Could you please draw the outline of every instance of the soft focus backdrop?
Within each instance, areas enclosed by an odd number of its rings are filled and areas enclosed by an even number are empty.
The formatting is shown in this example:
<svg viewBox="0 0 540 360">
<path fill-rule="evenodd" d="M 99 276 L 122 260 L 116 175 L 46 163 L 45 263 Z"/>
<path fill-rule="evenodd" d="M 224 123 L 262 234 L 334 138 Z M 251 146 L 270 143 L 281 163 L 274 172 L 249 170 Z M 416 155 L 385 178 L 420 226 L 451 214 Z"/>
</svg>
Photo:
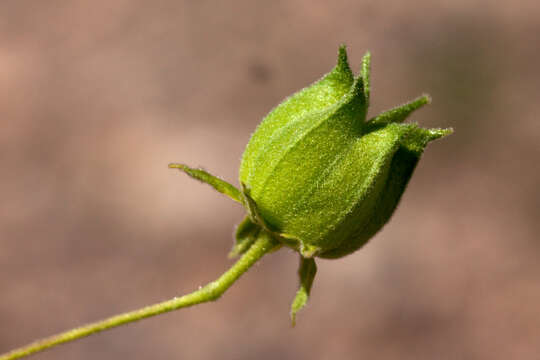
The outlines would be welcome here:
<svg viewBox="0 0 540 360">
<path fill-rule="evenodd" d="M 229 290 L 221 300 L 133 324 L 39 354 L 36 359 L 473 359 L 534 359 L 540 352 L 540 195 L 540 121 L 539 117 L 540 73 L 540 6 L 537 1 L 336 1 L 27 1 L 3 0 L 0 11 L 0 353 L 33 340 L 84 323 L 186 293 L 219 276 L 232 262 L 225 257 L 231 246 L 233 229 L 244 215 L 240 206 L 177 171 L 167 169 L 168 162 L 181 162 L 205 168 L 236 184 L 240 157 L 252 131 L 267 112 L 284 98 L 333 68 L 339 44 L 347 43 L 353 68 L 357 70 L 365 50 L 372 51 L 372 114 L 428 92 L 434 103 L 411 118 L 428 127 L 454 127 L 456 134 L 429 146 L 391 222 L 363 250 L 340 260 L 321 261 L 309 306 L 299 314 L 298 326 L 291 330 L 288 311 L 297 286 L 297 255 L 285 250 L 267 257 Z"/>
</svg>

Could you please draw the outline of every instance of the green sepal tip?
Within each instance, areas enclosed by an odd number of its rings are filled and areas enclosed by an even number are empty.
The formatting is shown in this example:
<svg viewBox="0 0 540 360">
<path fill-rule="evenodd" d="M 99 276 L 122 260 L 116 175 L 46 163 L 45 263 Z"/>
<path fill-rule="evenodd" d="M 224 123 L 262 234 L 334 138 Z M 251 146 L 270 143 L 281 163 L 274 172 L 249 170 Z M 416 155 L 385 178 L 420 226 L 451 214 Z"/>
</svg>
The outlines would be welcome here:
<svg viewBox="0 0 540 360">
<path fill-rule="evenodd" d="M 168 165 L 169 168 L 178 169 L 184 172 L 188 175 L 193 178 L 209 185 L 219 192 L 224 194 L 236 202 L 243 203 L 243 197 L 241 192 L 236 187 L 229 183 L 201 169 L 197 169 L 189 167 L 187 165 L 175 163 L 172 163 Z"/>
<path fill-rule="evenodd" d="M 369 120 L 369 123 L 376 124 L 402 123 L 411 113 L 425 105 L 431 103 L 431 98 L 429 95 L 425 94 L 409 102 L 386 111 Z"/>
<path fill-rule="evenodd" d="M 366 107 L 369 106 L 370 90 L 370 83 L 371 61 L 371 56 L 370 52 L 367 52 L 364 56 L 362 60 L 361 74 L 360 74 L 363 80 L 364 90 L 364 92 Z"/>
<path fill-rule="evenodd" d="M 313 282 L 317 271 L 317 267 L 314 258 L 305 258 L 302 256 L 300 256 L 300 263 L 298 272 L 300 283 L 299 288 L 292 303 L 290 317 L 291 315 L 291 323 L 294 328 L 296 321 L 296 316 L 297 312 L 303 308 L 306 304 L 309 298 Z"/>
</svg>

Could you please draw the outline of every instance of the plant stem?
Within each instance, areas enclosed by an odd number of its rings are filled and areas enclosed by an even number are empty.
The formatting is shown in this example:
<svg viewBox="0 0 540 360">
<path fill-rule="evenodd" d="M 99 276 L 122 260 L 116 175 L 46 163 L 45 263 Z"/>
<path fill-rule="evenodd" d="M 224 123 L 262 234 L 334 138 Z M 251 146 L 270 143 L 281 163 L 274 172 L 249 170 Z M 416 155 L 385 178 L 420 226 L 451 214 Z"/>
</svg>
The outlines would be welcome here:
<svg viewBox="0 0 540 360">
<path fill-rule="evenodd" d="M 152 305 L 133 311 L 118 315 L 93 323 L 69 330 L 65 332 L 46 338 L 39 340 L 0 356 L 0 360 L 9 360 L 18 359 L 49 348 L 118 326 L 182 308 L 202 303 L 216 300 L 244 273 L 256 262 L 263 256 L 274 249 L 280 244 L 265 232 L 261 232 L 261 235 L 245 254 L 228 270 L 216 280 L 187 295 Z"/>
</svg>

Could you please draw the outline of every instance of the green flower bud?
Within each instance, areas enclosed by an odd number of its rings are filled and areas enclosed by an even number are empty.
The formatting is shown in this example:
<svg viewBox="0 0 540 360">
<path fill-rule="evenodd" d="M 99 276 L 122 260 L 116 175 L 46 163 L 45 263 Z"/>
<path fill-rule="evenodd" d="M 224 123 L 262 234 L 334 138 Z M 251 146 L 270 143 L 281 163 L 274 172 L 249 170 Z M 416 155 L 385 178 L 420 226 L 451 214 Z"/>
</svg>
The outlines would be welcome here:
<svg viewBox="0 0 540 360">
<path fill-rule="evenodd" d="M 245 203 L 250 213 L 252 222 L 278 236 L 283 243 L 301 252 L 304 257 L 338 258 L 356 251 L 370 239 L 391 217 L 427 143 L 450 133 L 450 129 L 425 129 L 413 124 L 401 124 L 411 112 L 429 102 L 429 98 L 424 96 L 366 121 L 369 98 L 369 53 L 364 57 L 361 75 L 355 78 L 348 64 L 345 48 L 341 47 L 339 53 L 337 66 L 319 81 L 288 98 L 268 114 L 252 136 L 243 156 L 240 168 L 240 180 L 244 188 Z M 245 223 L 241 230 L 250 229 Z"/>
<path fill-rule="evenodd" d="M 355 78 L 348 64 L 345 48 L 340 47 L 337 66 L 319 81 L 288 98 L 268 114 L 251 137 L 242 159 L 240 170 L 241 190 L 201 169 L 194 169 L 182 164 L 170 165 L 205 183 L 243 205 L 249 214 L 237 228 L 235 245 L 230 256 L 249 255 L 248 251 L 261 239 L 272 239 L 275 243 L 288 246 L 300 252 L 299 288 L 291 307 L 291 318 L 294 325 L 297 312 L 307 303 L 317 268 L 313 257 L 338 258 L 358 250 L 386 224 L 394 212 L 425 147 L 429 142 L 451 133 L 452 129 L 424 129 L 415 124 L 402 124 L 409 114 L 431 101 L 427 94 L 366 121 L 370 91 L 370 54 L 363 57 L 361 75 Z"/>
</svg>

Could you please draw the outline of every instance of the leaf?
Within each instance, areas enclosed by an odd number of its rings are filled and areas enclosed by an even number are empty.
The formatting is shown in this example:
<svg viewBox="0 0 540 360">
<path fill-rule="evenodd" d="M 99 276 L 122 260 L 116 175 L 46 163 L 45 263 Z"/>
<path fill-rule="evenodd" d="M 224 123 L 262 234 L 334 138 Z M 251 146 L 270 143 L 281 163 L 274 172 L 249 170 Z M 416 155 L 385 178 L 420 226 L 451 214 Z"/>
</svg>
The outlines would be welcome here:
<svg viewBox="0 0 540 360">
<path fill-rule="evenodd" d="M 292 303 L 291 310 L 291 316 L 292 326 L 295 326 L 296 322 L 296 316 L 297 312 L 303 308 L 306 304 L 308 300 L 313 282 L 317 271 L 317 267 L 314 258 L 305 258 L 300 255 L 300 264 L 299 268 L 298 273 L 300 280 L 300 285 L 295 297 Z"/>
<path fill-rule="evenodd" d="M 242 195 L 240 191 L 236 187 L 229 183 L 212 175 L 205 171 L 201 169 L 197 169 L 191 168 L 186 165 L 182 164 L 169 164 L 168 167 L 178 169 L 184 172 L 193 178 L 209 185 L 213 187 L 217 191 L 226 195 L 236 202 L 243 203 L 242 199 Z"/>
</svg>

